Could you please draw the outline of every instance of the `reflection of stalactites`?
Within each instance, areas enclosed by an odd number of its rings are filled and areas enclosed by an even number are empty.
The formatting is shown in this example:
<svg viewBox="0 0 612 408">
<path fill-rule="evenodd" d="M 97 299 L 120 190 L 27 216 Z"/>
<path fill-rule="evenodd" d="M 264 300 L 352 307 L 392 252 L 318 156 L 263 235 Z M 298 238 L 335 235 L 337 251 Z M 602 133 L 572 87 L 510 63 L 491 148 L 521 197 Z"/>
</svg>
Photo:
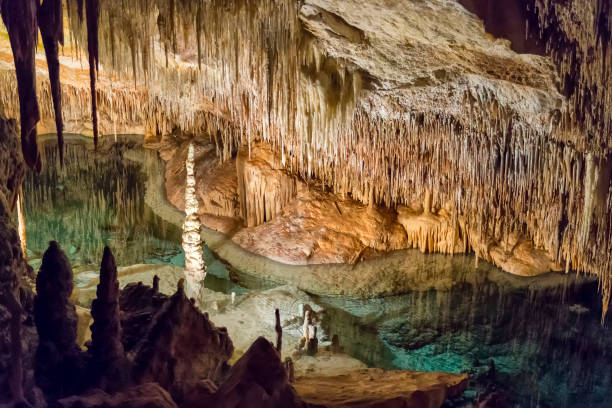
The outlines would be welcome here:
<svg viewBox="0 0 612 408">
<path fill-rule="evenodd" d="M 90 83 L 91 91 L 91 103 L 93 127 L 94 146 L 97 148 L 98 138 L 98 123 L 97 110 L 96 87 L 96 73 L 99 64 L 98 51 L 98 29 L 100 9 L 99 0 L 86 0 L 85 6 L 86 10 L 87 28 L 87 36 L 89 60 Z"/>
<path fill-rule="evenodd" d="M 54 108 L 60 161 L 60 165 L 63 166 L 63 125 L 61 103 L 61 89 L 59 72 L 60 68 L 58 53 L 58 43 L 64 44 L 63 27 L 63 13 L 61 0 L 44 0 L 39 10 L 39 25 L 48 67 L 50 84 Z"/>
<path fill-rule="evenodd" d="M 186 215 L 183 227 L 182 243 L 185 254 L 185 264 L 186 292 L 188 297 L 197 299 L 204 286 L 204 281 L 206 274 L 206 266 L 203 259 L 203 255 L 200 231 L 201 227 L 198 212 L 198 203 L 195 191 L 194 156 L 194 146 L 190 143 L 186 165 L 186 172 L 185 209 Z"/>
<path fill-rule="evenodd" d="M 35 49 L 37 37 L 37 18 L 38 0 L 21 0 L 19 1 L 5 1 L 1 3 L 1 12 L 3 20 L 8 32 L 15 64 L 20 108 L 21 132 L 21 141 L 23 154 L 26 164 L 31 168 L 40 171 L 41 162 L 36 139 L 37 135 L 36 125 L 40 118 L 39 108 L 37 103 L 35 69 Z"/>
<path fill-rule="evenodd" d="M 18 224 L 18 232 L 20 240 L 21 249 L 23 254 L 24 259 L 27 259 L 27 245 L 26 232 L 25 221 L 23 213 L 23 193 L 20 187 L 17 202 Z"/>
</svg>

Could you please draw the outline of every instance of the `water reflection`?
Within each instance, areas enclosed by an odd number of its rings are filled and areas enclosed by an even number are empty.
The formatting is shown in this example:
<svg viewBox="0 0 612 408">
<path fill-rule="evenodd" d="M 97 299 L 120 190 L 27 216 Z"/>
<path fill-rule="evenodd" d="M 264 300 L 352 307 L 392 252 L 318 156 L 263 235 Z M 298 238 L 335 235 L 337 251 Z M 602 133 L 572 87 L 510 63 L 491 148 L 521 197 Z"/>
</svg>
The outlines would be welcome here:
<svg viewBox="0 0 612 408">
<path fill-rule="evenodd" d="M 148 154 L 139 145 L 142 136 L 122 136 L 120 144 L 103 139 L 98 152 L 94 153 L 90 139 L 77 135 L 69 135 L 66 139 L 64 167 L 60 168 L 55 137 L 41 137 L 41 149 L 45 165 L 39 176 L 28 172 L 23 185 L 29 263 L 37 269 L 50 240 L 57 240 L 66 253 L 76 274 L 85 270 L 97 270 L 105 244 L 112 248 L 118 265 L 126 266 L 141 263 L 160 263 L 184 266 L 184 255 L 181 245 L 181 229 L 156 216 L 144 202 L 145 184 L 148 171 L 159 171 L 158 165 L 148 169 L 148 163 L 157 164 L 157 157 L 152 161 L 144 160 Z M 205 259 L 211 272 L 206 279 L 206 284 L 210 289 L 228 293 L 233 292 L 242 293 L 246 290 L 230 280 L 227 268 L 205 247 Z M 125 159 L 128 151 L 131 157 L 141 157 L 141 162 Z"/>
<path fill-rule="evenodd" d="M 469 372 L 473 381 L 463 401 L 449 402 L 449 406 L 465 404 L 470 407 L 476 394 L 495 388 L 504 393 L 511 406 L 532 407 L 609 407 L 612 388 L 612 329 L 600 326 L 601 306 L 595 281 L 570 275 L 548 275 L 534 280 L 510 276 L 489 265 L 469 274 L 464 271 L 449 272 L 448 279 L 453 282 L 449 287 L 426 290 L 383 299 L 356 301 L 329 298 L 321 300 L 331 306 L 326 322 L 328 334 L 338 334 L 348 352 L 372 365 L 388 368 L 456 372 Z"/>
</svg>

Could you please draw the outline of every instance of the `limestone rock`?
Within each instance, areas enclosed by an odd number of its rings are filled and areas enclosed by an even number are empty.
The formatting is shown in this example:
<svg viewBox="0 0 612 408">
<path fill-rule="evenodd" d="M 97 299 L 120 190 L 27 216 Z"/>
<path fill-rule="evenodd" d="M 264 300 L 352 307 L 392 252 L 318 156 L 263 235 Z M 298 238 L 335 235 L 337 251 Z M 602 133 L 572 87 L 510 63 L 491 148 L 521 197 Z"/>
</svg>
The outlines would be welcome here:
<svg viewBox="0 0 612 408">
<path fill-rule="evenodd" d="M 402 407 L 409 408 L 440 407 L 448 397 L 461 395 L 467 387 L 467 375 L 461 375 L 441 373 L 432 373 L 405 371 L 386 371 L 379 369 L 361 369 L 335 376 L 306 376 L 295 379 L 294 386 L 300 397 L 307 403 L 324 405 L 329 408 L 352 407 L 366 408 L 371 407 L 383 408 Z"/>
<path fill-rule="evenodd" d="M 226 380 L 219 388 L 213 397 L 213 402 L 211 406 L 222 408 L 238 407 L 249 408 L 289 408 L 306 407 L 290 384 L 283 364 L 280 359 L 280 355 L 269 341 L 260 336 L 231 369 Z"/>
<path fill-rule="evenodd" d="M 89 369 L 94 384 L 102 389 L 111 392 L 123 388 L 129 382 L 127 361 L 121 339 L 121 327 L 119 303 L 119 283 L 117 279 L 117 269 L 114 258 L 109 248 L 105 247 L 100 270 L 100 282 L 97 289 L 97 298 L 92 302 L 91 315 L 94 321 L 91 327 L 91 345 L 87 348 L 91 358 L 89 362 Z"/>
<path fill-rule="evenodd" d="M 225 328 L 218 328 L 188 300 L 181 287 L 172 297 L 168 298 L 158 293 L 154 293 L 151 300 L 151 289 L 147 290 L 140 289 L 140 299 L 146 299 L 143 303 L 145 315 L 153 308 L 153 304 L 164 298 L 163 304 L 153 315 L 149 315 L 150 323 L 147 327 L 147 331 L 140 334 L 140 340 L 130 351 L 133 356 L 133 378 L 137 383 L 156 382 L 175 395 L 181 395 L 193 384 L 205 380 L 219 381 L 229 359 L 233 352 L 233 346 Z M 132 311 L 133 315 L 139 311 Z"/>
<path fill-rule="evenodd" d="M 166 390 L 154 383 L 146 383 L 126 390 L 122 392 L 110 395 L 99 389 L 92 390 L 82 395 L 65 398 L 58 401 L 57 406 L 63 408 L 176 408 L 177 406 Z"/>
<path fill-rule="evenodd" d="M 24 400 L 33 406 L 44 406 L 44 400 L 40 391 L 35 385 L 34 374 L 34 358 L 38 343 L 38 336 L 34 323 L 33 306 L 34 294 L 26 279 L 33 277 L 33 272 L 26 263 L 22 253 L 18 234 L 11 222 L 11 204 L 16 196 L 24 170 L 14 121 L 6 121 L 0 117 L 0 405 L 4 406 L 16 402 L 21 404 Z"/>
<path fill-rule="evenodd" d="M 83 386 L 82 366 L 83 362 L 81 353 L 77 343 L 77 332 L 78 318 L 75 307 L 69 300 L 73 289 L 73 278 L 72 269 L 67 257 L 56 242 L 52 241 L 43 256 L 42 263 L 36 281 L 37 292 L 34 304 L 34 316 L 40 341 L 36 355 L 36 381 L 46 395 L 53 398 L 70 395 L 81 390 Z"/>
<path fill-rule="evenodd" d="M 404 248 L 406 244 L 406 236 L 393 211 L 375 207 L 369 207 L 350 199 L 345 199 L 320 189 L 311 184 L 299 183 L 297 197 L 287 204 L 284 211 L 273 220 L 254 228 L 247 228 L 240 231 L 233 237 L 233 241 L 250 251 L 287 264 L 353 263 L 361 259 L 367 247 L 377 251 L 386 251 Z"/>
<path fill-rule="evenodd" d="M 279 157 L 266 144 L 257 144 L 245 149 L 240 150 L 236 159 L 236 163 L 238 178 L 238 193 L 240 200 L 240 208 L 242 217 L 247 227 L 255 227 L 273 219 L 282 212 L 285 205 L 295 196 L 297 188 L 296 178 L 286 171 Z"/>
<path fill-rule="evenodd" d="M 195 145 L 194 160 L 195 175 L 197 188 L 196 192 L 200 217 L 234 218 L 239 216 L 238 206 L 237 181 L 235 160 L 229 160 L 221 164 L 214 145 L 211 141 L 199 139 Z M 166 189 L 168 200 L 179 209 L 185 210 L 184 195 L 184 189 L 186 177 L 185 163 L 187 158 L 189 140 L 183 140 L 177 135 L 168 135 L 162 139 L 160 154 L 166 161 Z"/>
</svg>

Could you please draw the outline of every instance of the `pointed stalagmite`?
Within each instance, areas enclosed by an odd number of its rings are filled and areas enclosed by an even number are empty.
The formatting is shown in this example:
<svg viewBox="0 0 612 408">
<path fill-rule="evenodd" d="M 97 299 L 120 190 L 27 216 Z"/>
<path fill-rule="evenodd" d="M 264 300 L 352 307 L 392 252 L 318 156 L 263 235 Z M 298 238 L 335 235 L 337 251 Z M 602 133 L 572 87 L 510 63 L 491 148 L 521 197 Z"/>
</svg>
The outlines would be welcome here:
<svg viewBox="0 0 612 408">
<path fill-rule="evenodd" d="M 49 396 L 58 397 L 68 395 L 81 389 L 83 379 L 79 368 L 81 364 L 81 353 L 77 343 L 77 325 L 78 319 L 75 307 L 69 300 L 73 289 L 73 278 L 72 269 L 66 256 L 57 243 L 52 241 L 43 256 L 42 263 L 36 279 L 36 297 L 34 303 L 34 317 L 40 340 L 36 357 L 36 380 L 41 389 Z"/>
<path fill-rule="evenodd" d="M 91 327 L 91 344 L 88 350 L 91 356 L 89 371 L 93 377 L 93 382 L 96 386 L 108 391 L 117 391 L 128 384 L 127 371 L 127 361 L 121 341 L 121 328 L 119 304 L 119 283 L 117 277 L 117 269 L 114 258 L 110 249 L 105 247 L 100 270 L 100 282 L 97 288 L 97 298 L 92 302 L 91 314 L 94 321 Z"/>
</svg>

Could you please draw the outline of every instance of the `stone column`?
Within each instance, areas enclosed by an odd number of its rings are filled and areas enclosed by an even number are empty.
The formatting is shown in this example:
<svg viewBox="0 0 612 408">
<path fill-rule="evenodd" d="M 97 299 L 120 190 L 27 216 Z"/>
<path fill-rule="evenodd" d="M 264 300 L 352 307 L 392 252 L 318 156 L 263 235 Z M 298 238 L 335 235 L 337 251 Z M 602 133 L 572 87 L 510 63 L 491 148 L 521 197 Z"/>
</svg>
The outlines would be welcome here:
<svg viewBox="0 0 612 408">
<path fill-rule="evenodd" d="M 185 290 L 187 297 L 198 299 L 204 285 L 204 281 L 206 274 L 206 266 L 203 259 L 202 245 L 200 232 L 201 228 L 198 212 L 198 203 L 195 191 L 194 158 L 194 146 L 190 143 L 186 165 L 185 211 L 186 215 L 183 226 L 182 243 L 185 255 L 185 270 L 184 270 L 186 281 Z"/>
</svg>

